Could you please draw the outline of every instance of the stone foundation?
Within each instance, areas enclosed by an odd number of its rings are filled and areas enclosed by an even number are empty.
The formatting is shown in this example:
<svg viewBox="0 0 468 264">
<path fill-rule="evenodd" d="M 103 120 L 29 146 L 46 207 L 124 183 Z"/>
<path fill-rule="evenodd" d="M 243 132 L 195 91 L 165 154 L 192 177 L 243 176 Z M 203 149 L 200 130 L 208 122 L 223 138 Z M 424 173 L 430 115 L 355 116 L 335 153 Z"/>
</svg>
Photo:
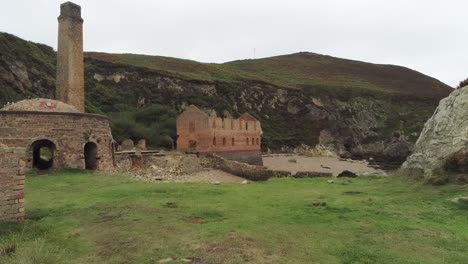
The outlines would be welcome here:
<svg viewBox="0 0 468 264">
<path fill-rule="evenodd" d="M 12 222 L 17 221 L 23 221 L 25 217 L 24 202 L 24 185 L 25 181 L 24 168 L 24 162 L 21 157 L 24 157 L 24 148 L 6 148 L 0 144 L 0 221 Z"/>
</svg>

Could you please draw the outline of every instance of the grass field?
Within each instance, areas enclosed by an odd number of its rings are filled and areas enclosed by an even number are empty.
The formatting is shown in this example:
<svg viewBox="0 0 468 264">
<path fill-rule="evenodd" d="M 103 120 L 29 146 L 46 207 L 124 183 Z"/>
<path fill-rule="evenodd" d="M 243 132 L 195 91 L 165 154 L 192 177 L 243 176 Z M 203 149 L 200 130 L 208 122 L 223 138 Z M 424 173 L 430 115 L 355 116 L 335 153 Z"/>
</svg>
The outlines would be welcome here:
<svg viewBox="0 0 468 264">
<path fill-rule="evenodd" d="M 338 180 L 333 184 L 327 183 L 327 179 L 275 179 L 265 182 L 246 185 L 236 184 L 215 185 L 199 183 L 148 183 L 135 181 L 124 176 L 109 176 L 76 172 L 62 172 L 48 176 L 27 176 L 26 209 L 29 219 L 23 223 L 0 224 L 0 263 L 154 263 L 170 257 L 175 259 L 172 263 L 181 263 L 184 258 L 194 259 L 193 263 L 468 263 L 468 210 L 452 204 L 448 199 L 468 193 L 468 186 L 449 186 L 439 187 L 425 186 L 399 178 Z"/>
</svg>

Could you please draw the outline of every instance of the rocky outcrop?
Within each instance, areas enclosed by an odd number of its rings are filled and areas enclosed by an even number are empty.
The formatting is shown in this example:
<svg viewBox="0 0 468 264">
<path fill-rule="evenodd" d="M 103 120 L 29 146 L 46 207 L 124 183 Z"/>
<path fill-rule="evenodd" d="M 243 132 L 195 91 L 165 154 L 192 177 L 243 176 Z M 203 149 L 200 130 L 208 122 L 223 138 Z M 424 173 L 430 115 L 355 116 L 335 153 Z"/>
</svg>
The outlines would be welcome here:
<svg viewBox="0 0 468 264">
<path fill-rule="evenodd" d="M 468 148 L 468 87 L 453 91 L 448 97 L 440 101 L 439 105 L 432 117 L 427 121 L 419 138 L 416 143 L 412 154 L 402 166 L 403 171 L 415 176 L 422 176 L 429 178 L 438 176 L 453 172 L 458 173 L 465 172 L 466 166 L 466 155 Z"/>
</svg>

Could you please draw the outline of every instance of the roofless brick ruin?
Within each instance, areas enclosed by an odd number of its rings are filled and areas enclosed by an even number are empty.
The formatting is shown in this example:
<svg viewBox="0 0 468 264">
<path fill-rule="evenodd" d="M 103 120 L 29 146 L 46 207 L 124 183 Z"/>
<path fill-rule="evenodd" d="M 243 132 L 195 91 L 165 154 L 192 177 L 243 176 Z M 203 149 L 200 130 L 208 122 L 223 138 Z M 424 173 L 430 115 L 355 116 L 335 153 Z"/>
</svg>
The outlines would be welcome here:
<svg viewBox="0 0 468 264">
<path fill-rule="evenodd" d="M 215 153 L 227 159 L 234 160 L 255 165 L 263 165 L 261 154 L 261 127 L 260 122 L 249 114 L 243 114 L 238 119 L 217 117 L 215 114 L 209 115 L 194 106 L 189 106 L 185 111 L 178 116 L 176 125 L 178 137 L 177 142 L 177 149 L 181 151 L 198 153 L 203 156 Z"/>
</svg>

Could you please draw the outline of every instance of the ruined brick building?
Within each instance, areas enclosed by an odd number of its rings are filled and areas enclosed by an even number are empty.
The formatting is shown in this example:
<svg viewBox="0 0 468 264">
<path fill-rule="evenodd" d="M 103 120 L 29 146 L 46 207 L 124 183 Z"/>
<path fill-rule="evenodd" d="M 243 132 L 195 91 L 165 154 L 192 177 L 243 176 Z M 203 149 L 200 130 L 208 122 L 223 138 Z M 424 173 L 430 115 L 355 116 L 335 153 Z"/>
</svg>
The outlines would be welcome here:
<svg viewBox="0 0 468 264">
<path fill-rule="evenodd" d="M 65 2 L 60 8 L 58 39 L 57 66 L 56 99 L 60 101 L 42 98 L 25 100 L 7 106 L 0 110 L 0 143 L 8 147 L 24 148 L 24 158 L 26 167 L 42 169 L 57 168 L 73 168 L 97 170 L 110 170 L 113 166 L 113 140 L 110 127 L 110 121 L 106 116 L 84 113 L 85 98 L 84 81 L 83 42 L 81 7 L 71 2 Z"/>
<path fill-rule="evenodd" d="M 259 121 L 249 114 L 242 114 L 238 119 L 228 118 L 223 118 L 217 117 L 215 113 L 210 115 L 194 106 L 190 106 L 178 116 L 176 124 L 178 137 L 177 142 L 177 149 L 181 151 L 196 152 L 203 156 L 204 155 L 215 153 L 225 158 L 256 165 L 262 165 L 261 150 L 261 126 Z"/>
</svg>

